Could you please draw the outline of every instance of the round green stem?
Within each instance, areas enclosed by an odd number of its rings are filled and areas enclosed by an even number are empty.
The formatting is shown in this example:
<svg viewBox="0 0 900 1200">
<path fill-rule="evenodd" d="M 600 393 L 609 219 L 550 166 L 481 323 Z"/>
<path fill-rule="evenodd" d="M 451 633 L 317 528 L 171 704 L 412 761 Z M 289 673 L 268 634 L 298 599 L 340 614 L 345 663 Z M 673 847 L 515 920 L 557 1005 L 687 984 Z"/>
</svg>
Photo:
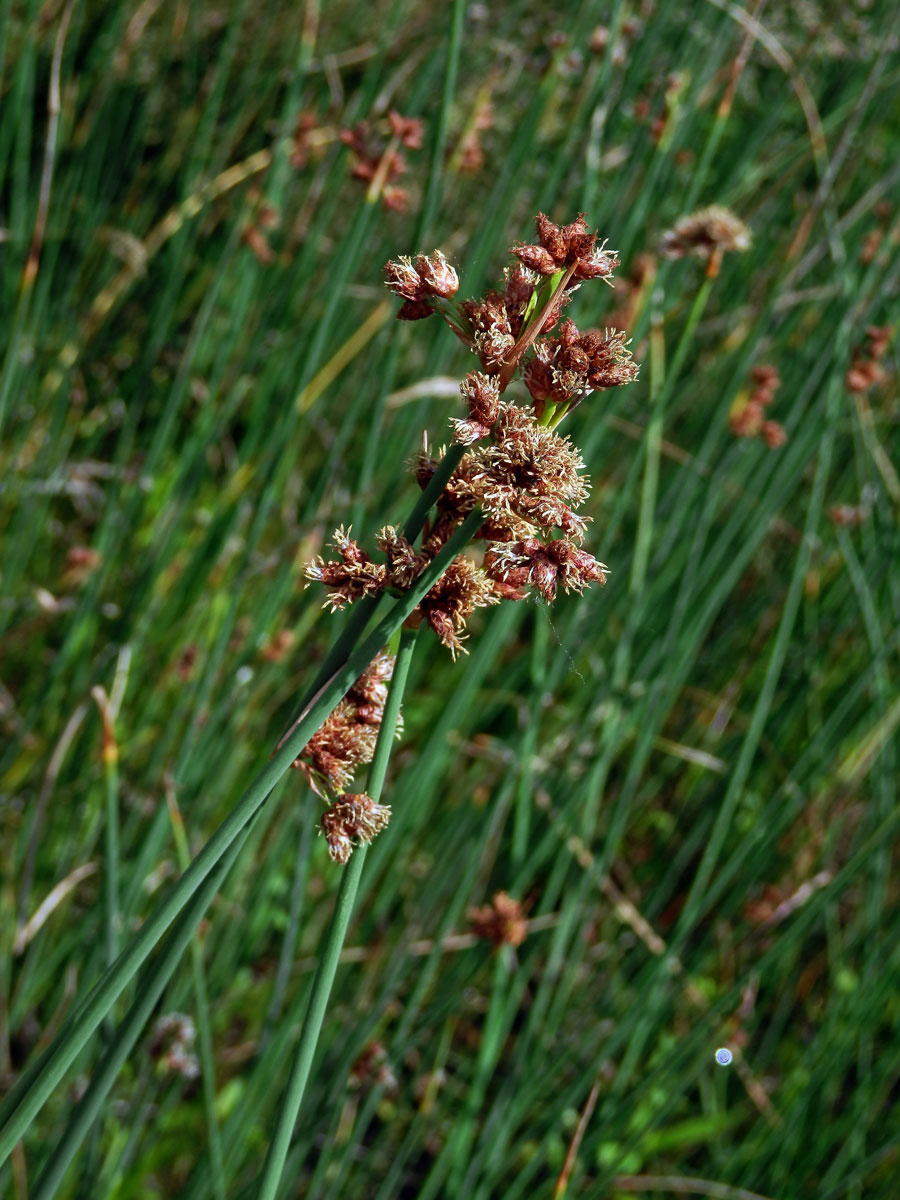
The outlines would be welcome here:
<svg viewBox="0 0 900 1200">
<path fill-rule="evenodd" d="M 331 922 L 316 975 L 295 1059 L 284 1095 L 275 1130 L 266 1159 L 258 1196 L 260 1200 L 275 1199 L 311 1067 L 364 864 L 366 848 L 363 844 L 355 849 L 342 875 Z M 403 628 L 390 687 L 375 752 L 369 774 L 367 791 L 373 802 L 379 799 L 396 730 L 402 696 L 416 639 L 416 631 Z"/>
</svg>

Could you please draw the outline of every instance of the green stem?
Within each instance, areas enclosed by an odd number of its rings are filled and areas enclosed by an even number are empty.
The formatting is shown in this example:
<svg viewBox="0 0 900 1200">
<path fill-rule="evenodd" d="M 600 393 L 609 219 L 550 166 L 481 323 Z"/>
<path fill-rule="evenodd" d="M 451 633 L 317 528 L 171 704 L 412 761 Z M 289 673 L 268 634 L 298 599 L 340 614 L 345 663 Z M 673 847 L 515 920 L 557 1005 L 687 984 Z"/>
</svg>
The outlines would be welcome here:
<svg viewBox="0 0 900 1200">
<path fill-rule="evenodd" d="M 56 1145 L 31 1194 L 31 1200 L 52 1200 L 78 1148 L 101 1113 L 119 1070 L 131 1052 L 193 936 L 195 929 L 239 854 L 250 831 L 253 820 L 249 820 L 198 888 L 178 919 L 158 958 L 141 982 L 136 998 L 110 1044 L 95 1068 L 89 1086 L 72 1113 L 62 1137 Z M 30 1099 L 32 1090 L 38 1092 L 38 1081 L 25 1099 Z M 11 1137 L 14 1125 L 11 1119 L 8 1130 Z"/>
<path fill-rule="evenodd" d="M 189 943 L 190 934 L 203 915 L 216 890 L 221 872 L 216 870 L 216 883 L 211 892 L 207 886 L 210 875 L 227 855 L 229 866 L 234 857 L 228 852 L 237 839 L 245 837 L 248 825 L 309 739 L 371 661 L 407 619 L 456 555 L 463 549 L 484 519 L 478 509 L 469 515 L 406 595 L 398 599 L 372 633 L 318 692 L 284 744 L 255 779 L 164 900 L 159 903 L 112 967 L 107 970 L 37 1062 L 21 1076 L 0 1107 L 0 1165 L 4 1162 L 104 1017 L 173 921 L 189 905 L 193 917 L 182 950 Z M 149 973 L 154 982 L 163 968 L 157 962 Z M 201 888 L 206 901 L 199 906 L 192 904 Z M 170 963 L 163 974 L 167 980 L 177 963 Z"/>
<path fill-rule="evenodd" d="M 117 754 L 112 751 L 104 754 L 106 815 L 105 828 L 105 858 L 106 876 L 104 894 L 106 965 L 110 966 L 115 960 L 119 952 L 119 861 L 120 855 L 119 834 L 118 769 Z"/>
<path fill-rule="evenodd" d="M 614 671 L 615 686 L 623 687 L 628 670 L 632 632 L 641 610 L 639 598 L 644 588 L 652 543 L 658 487 L 663 428 L 666 406 L 676 384 L 695 331 L 708 302 L 714 277 L 706 276 L 697 292 L 670 366 L 666 369 L 661 319 L 657 311 L 651 318 L 650 357 L 652 406 L 646 434 L 646 455 L 634 554 L 628 589 L 635 602 L 632 612 L 632 624 L 619 646 Z"/>
<path fill-rule="evenodd" d="M 466 6 L 465 0 L 453 0 L 442 99 L 435 133 L 429 174 L 419 222 L 419 231 L 418 245 L 424 243 L 439 206 L 442 178 L 444 171 L 445 152 L 453 99 L 455 92 Z"/>
<path fill-rule="evenodd" d="M 196 930 L 191 937 L 190 949 L 197 1018 L 197 1029 L 213 1188 L 215 1200 L 225 1200 L 226 1193 L 222 1147 L 215 1107 L 216 1090 L 214 1057 L 202 941 Z M 183 872 L 190 866 L 190 852 L 185 828 L 173 791 L 168 798 L 168 806 L 179 865 Z"/>
<path fill-rule="evenodd" d="M 332 918 L 313 985 L 308 1008 L 295 1058 L 264 1167 L 257 1200 L 275 1200 L 279 1184 L 311 1067 L 364 864 L 366 848 L 363 844 L 355 850 L 342 875 Z M 402 696 L 416 639 L 416 631 L 403 628 L 390 687 L 375 752 L 369 774 L 367 790 L 373 801 L 379 800 L 396 729 Z"/>
</svg>

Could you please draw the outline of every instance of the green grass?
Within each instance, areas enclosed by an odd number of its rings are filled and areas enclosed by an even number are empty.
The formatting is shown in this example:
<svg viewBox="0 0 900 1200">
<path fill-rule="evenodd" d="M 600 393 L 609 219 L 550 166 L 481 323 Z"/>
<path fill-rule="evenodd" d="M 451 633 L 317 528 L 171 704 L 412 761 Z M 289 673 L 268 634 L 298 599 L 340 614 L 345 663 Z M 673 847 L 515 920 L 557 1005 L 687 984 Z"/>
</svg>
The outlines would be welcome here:
<svg viewBox="0 0 900 1200">
<path fill-rule="evenodd" d="M 0 5 L 0 421 L 0 1088 L 8 1094 L 134 935 L 262 770 L 342 624 L 303 583 L 302 565 L 343 521 L 372 549 L 377 528 L 407 516 L 418 491 L 401 469 L 423 436 L 440 444 L 460 406 L 445 395 L 472 362 L 440 323 L 394 323 L 380 280 L 387 258 L 440 245 L 459 268 L 463 296 L 489 287 L 538 209 L 564 221 L 581 210 L 620 253 L 619 288 L 583 287 L 570 311 L 581 326 L 599 325 L 631 296 L 626 281 L 680 214 L 710 202 L 728 205 L 752 227 L 753 248 L 727 257 L 707 296 L 696 262 L 656 262 L 631 327 L 640 382 L 589 398 L 566 423 L 594 478 L 587 546 L 613 570 L 606 588 L 544 604 L 503 605 L 471 619 L 470 656 L 455 663 L 427 632 L 418 639 L 383 795 L 394 816 L 367 853 L 356 904 L 278 1194 L 316 1197 L 552 1196 L 590 1093 L 597 1088 L 565 1194 L 619 1197 L 667 1192 L 821 1200 L 894 1199 L 900 1151 L 900 910 L 896 883 L 900 617 L 900 409 L 895 338 L 882 384 L 855 401 L 843 379 L 868 324 L 898 324 L 897 16 L 883 1 L 868 9 L 658 5 L 643 12 L 589 2 L 557 22 L 540 6 L 306 6 L 157 6 L 74 4 L 61 38 L 65 6 Z M 321 804 L 292 771 L 233 845 L 233 864 L 119 997 L 0 1169 L 3 1197 L 256 1196 L 341 876 L 314 830 Z M 366 119 L 381 134 L 389 107 L 424 119 L 426 144 L 408 154 L 406 213 L 367 202 L 336 131 Z M 779 451 L 730 433 L 727 414 L 758 363 L 775 363 L 782 381 L 772 409 L 790 439 Z M 466 912 L 501 889 L 527 903 L 531 930 L 515 953 L 467 938 Z M 171 1011 L 195 1020 L 200 1079 L 167 1074 L 148 1052 L 152 1024 Z M 492 112 L 479 171 L 460 171 L 459 141 L 489 92 Z M 383 1046 L 396 1083 L 354 1082 L 350 1069 L 373 1040 Z M 322 135 L 299 168 L 285 139 L 304 110 L 317 114 Z M 278 213 L 264 263 L 244 236 L 266 205 Z M 865 505 L 860 527 L 835 527 L 826 514 L 834 504 Z M 117 760 L 107 755 L 97 687 L 110 697 Z M 55 1150 L 78 1127 L 77 1155 L 53 1183 Z M 792 910 L 767 927 L 761 919 L 807 884 Z M 651 129 L 676 71 L 664 137 Z M 606 54 L 587 49 L 597 24 L 610 28 Z M 95 550 L 94 565 L 73 565 L 73 546 Z M 730 1068 L 714 1064 L 718 1045 L 735 1050 Z"/>
</svg>

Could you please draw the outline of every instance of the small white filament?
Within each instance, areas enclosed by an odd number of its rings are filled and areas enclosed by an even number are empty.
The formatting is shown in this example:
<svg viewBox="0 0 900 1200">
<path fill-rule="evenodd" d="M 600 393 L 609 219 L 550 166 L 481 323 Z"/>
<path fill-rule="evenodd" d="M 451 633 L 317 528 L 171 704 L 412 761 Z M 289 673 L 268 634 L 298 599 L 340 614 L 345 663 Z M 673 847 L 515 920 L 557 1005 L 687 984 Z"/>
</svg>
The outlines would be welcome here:
<svg viewBox="0 0 900 1200">
<path fill-rule="evenodd" d="M 730 1064 L 733 1056 L 730 1050 L 726 1048 L 718 1048 L 715 1053 L 715 1059 L 719 1065 L 726 1066 Z"/>
</svg>

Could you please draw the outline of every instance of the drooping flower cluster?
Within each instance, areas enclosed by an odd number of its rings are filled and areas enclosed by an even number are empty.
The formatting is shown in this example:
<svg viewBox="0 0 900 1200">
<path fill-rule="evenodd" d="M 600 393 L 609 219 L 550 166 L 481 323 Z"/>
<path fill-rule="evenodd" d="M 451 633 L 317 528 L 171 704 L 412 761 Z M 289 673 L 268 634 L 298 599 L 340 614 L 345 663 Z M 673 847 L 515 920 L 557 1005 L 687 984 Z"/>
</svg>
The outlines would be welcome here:
<svg viewBox="0 0 900 1200">
<path fill-rule="evenodd" d="M 549 603 L 555 599 L 558 586 L 562 586 L 565 592 L 575 591 L 581 594 L 591 582 L 606 583 L 608 568 L 588 553 L 567 539 L 554 539 L 544 543 L 537 538 L 526 538 L 519 541 L 490 543 L 485 558 L 485 568 L 490 576 L 513 588 L 520 588 L 531 584 Z"/>
<path fill-rule="evenodd" d="M 394 660 L 390 655 L 381 652 L 358 679 L 323 724 L 310 739 L 292 765 L 304 774 L 311 788 L 324 799 L 335 793 L 343 792 L 350 782 L 357 767 L 372 760 L 387 697 L 387 685 L 392 675 Z"/>
<path fill-rule="evenodd" d="M 776 367 L 769 365 L 760 365 L 752 369 L 751 375 L 756 386 L 750 395 L 740 395 L 733 406 L 729 418 L 730 428 L 736 436 L 748 438 L 761 436 L 771 449 L 777 449 L 787 441 L 787 434 L 779 422 L 765 418 L 765 410 L 771 403 L 780 384 L 780 380 Z"/>
<path fill-rule="evenodd" d="M 338 552 L 339 558 L 326 562 L 318 556 L 306 566 L 305 573 L 308 580 L 320 582 L 333 589 L 327 597 L 333 611 L 340 609 L 352 601 L 382 591 L 388 580 L 388 571 L 384 565 L 373 562 L 369 556 L 350 535 L 350 530 L 340 526 L 334 532 L 331 546 Z"/>
<path fill-rule="evenodd" d="M 329 805 L 321 819 L 320 829 L 325 835 L 331 857 L 338 862 L 346 862 L 354 844 L 369 840 L 388 823 L 391 808 L 377 804 L 364 794 L 348 794 L 345 790 L 350 783 L 357 767 L 372 761 L 382 721 L 395 658 L 382 651 L 354 683 L 344 697 L 306 744 L 291 766 L 303 772 L 311 788 Z M 399 737 L 401 725 L 399 720 L 397 731 Z"/>
<path fill-rule="evenodd" d="M 462 632 L 466 626 L 466 620 L 478 608 L 495 604 L 500 601 L 487 575 L 468 557 L 460 554 L 450 565 L 434 586 L 425 596 L 419 607 L 422 615 L 443 644 L 449 648 L 453 657 L 462 649 Z"/>
<path fill-rule="evenodd" d="M 631 382 L 638 376 L 622 330 L 581 332 L 568 320 L 553 334 L 576 286 L 593 278 L 609 281 L 618 259 L 587 225 L 583 214 L 563 227 L 538 214 L 536 243 L 514 245 L 516 261 L 504 274 L 503 287 L 477 299 L 455 302 L 459 276 L 441 251 L 396 259 L 385 266 L 385 283 L 403 302 L 397 318 L 416 321 L 437 312 L 477 357 L 482 369 L 469 372 L 459 387 L 469 415 L 452 421 L 455 444 L 441 473 L 448 475 L 418 547 L 392 525 L 383 527 L 376 540 L 384 561 L 376 563 L 343 526 L 334 532 L 331 559 L 316 558 L 306 569 L 307 579 L 325 584 L 332 610 L 385 591 L 407 592 L 466 518 L 477 509 L 483 521 L 475 537 L 478 549 L 458 555 L 422 599 L 409 621 L 426 622 L 455 658 L 464 648 L 466 621 L 478 608 L 527 597 L 530 589 L 549 602 L 562 590 L 581 592 L 591 583 L 605 583 L 608 569 L 580 546 L 588 521 L 578 511 L 590 492 L 580 453 L 553 428 L 584 395 Z M 356 766 L 372 758 L 384 708 L 384 686 L 391 669 L 373 664 L 331 714 L 294 763 L 322 796 L 335 796 L 321 822 L 332 857 L 343 863 L 357 842 L 370 840 L 386 823 L 390 810 L 346 789 Z M 447 451 L 432 455 L 423 450 L 413 465 L 420 488 L 427 488 Z M 503 395 L 516 374 L 521 372 L 533 399 L 529 409 L 510 403 Z M 515 942 L 517 926 L 510 908 L 503 940 Z"/>
</svg>

